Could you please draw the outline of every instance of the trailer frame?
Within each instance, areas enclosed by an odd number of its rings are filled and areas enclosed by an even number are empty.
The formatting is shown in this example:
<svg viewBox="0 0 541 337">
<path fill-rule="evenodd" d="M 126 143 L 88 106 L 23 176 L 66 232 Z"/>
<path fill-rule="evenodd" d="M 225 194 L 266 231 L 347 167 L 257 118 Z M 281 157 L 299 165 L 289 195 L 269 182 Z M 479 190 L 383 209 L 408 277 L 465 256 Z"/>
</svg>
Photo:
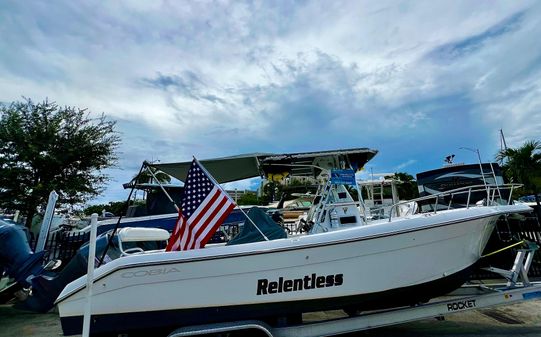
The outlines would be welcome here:
<svg viewBox="0 0 541 337">
<path fill-rule="evenodd" d="M 536 299 L 541 299 L 541 282 L 531 282 L 530 285 L 518 285 L 513 288 L 495 286 L 497 287 L 484 286 L 468 287 L 460 288 L 461 292 L 476 292 L 481 294 L 466 296 L 451 295 L 444 299 L 439 298 L 432 302 L 411 307 L 403 307 L 366 313 L 356 316 L 285 326 L 274 327 L 262 321 L 256 320 L 239 321 L 200 325 L 188 326 L 177 329 L 167 337 L 182 337 L 229 332 L 236 332 L 244 330 L 258 330 L 269 337 L 314 337 L 336 335 L 411 322 L 423 319 L 434 318 L 440 319 L 445 316 L 466 311 L 511 304 Z"/>
</svg>

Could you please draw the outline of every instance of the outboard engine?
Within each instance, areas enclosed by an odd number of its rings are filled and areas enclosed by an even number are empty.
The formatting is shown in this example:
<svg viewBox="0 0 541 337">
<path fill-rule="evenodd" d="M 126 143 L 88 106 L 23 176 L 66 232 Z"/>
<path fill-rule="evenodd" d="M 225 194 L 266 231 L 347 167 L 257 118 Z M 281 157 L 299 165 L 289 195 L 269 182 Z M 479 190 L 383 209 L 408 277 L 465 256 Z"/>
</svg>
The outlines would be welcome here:
<svg viewBox="0 0 541 337">
<path fill-rule="evenodd" d="M 14 307 L 18 309 L 44 313 L 49 311 L 54 306 L 54 302 L 65 286 L 74 280 L 86 274 L 87 270 L 89 245 L 87 243 L 79 248 L 77 253 L 59 273 L 51 273 L 46 272 L 33 278 L 31 283 L 32 287 L 32 294 L 25 301 L 17 303 Z M 96 238 L 96 257 L 99 258 L 105 249 L 109 238 L 109 234 L 105 233 Z"/>
<path fill-rule="evenodd" d="M 9 277 L 14 278 L 22 287 L 27 288 L 31 285 L 29 281 L 33 276 L 41 274 L 43 271 L 42 263 L 44 252 L 40 252 L 36 254 L 31 251 L 25 232 L 21 226 L 0 220 L 0 271 L 3 269 Z"/>
</svg>

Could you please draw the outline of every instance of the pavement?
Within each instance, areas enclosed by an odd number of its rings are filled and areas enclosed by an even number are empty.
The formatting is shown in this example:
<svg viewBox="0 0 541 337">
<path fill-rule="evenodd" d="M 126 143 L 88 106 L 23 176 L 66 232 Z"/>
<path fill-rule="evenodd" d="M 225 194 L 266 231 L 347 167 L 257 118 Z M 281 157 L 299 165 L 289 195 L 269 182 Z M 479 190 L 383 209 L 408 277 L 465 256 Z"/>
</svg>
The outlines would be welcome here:
<svg viewBox="0 0 541 337">
<path fill-rule="evenodd" d="M 343 335 L 349 337 L 429 337 L 433 336 L 444 337 L 500 337 L 504 336 L 527 337 L 541 336 L 541 300 L 534 300 L 505 306 L 456 313 L 446 316 L 444 320 L 429 319 L 388 327 L 369 330 Z M 8 305 L 0 305 L 0 337 L 54 337 L 63 336 L 58 315 L 54 310 L 46 314 L 37 314 L 17 310 Z M 335 311 L 310 314 L 312 319 L 337 318 L 338 313 Z"/>
<path fill-rule="evenodd" d="M 59 316 L 56 312 L 52 311 L 46 314 L 40 314 L 27 312 L 14 309 L 9 305 L 0 305 L 0 337 L 24 337 L 28 336 L 37 337 L 57 337 L 62 335 Z"/>
</svg>

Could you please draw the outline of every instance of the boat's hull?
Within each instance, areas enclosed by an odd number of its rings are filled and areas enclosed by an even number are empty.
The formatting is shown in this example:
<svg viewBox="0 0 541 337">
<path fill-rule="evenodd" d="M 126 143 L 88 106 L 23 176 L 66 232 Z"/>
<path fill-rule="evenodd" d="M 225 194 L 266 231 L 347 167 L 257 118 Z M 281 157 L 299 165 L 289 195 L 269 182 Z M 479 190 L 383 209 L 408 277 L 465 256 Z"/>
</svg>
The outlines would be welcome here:
<svg viewBox="0 0 541 337">
<path fill-rule="evenodd" d="M 458 210 L 452 219 L 438 214 L 386 224 L 350 229 L 336 234 L 328 233 L 264 243 L 210 249 L 206 252 L 169 253 L 138 257 L 133 256 L 114 261 L 99 274 L 94 284 L 92 304 L 93 319 L 91 328 L 93 332 L 137 330 L 143 328 L 169 327 L 210 322 L 272 317 L 313 311 L 343 308 L 369 309 L 414 304 L 446 293 L 460 286 L 468 276 L 470 267 L 478 260 L 500 213 L 480 211 L 473 217 L 462 216 Z M 86 290 L 76 288 L 85 283 L 84 277 L 69 285 L 60 296 L 58 305 L 64 334 L 80 333 Z M 331 241 L 319 239 L 329 236 Z"/>
<path fill-rule="evenodd" d="M 152 330 L 152 335 L 159 336 L 161 331 L 164 335 L 181 326 L 219 322 L 252 319 L 268 320 L 272 323 L 279 317 L 285 317 L 294 314 L 324 310 L 343 309 L 368 310 L 398 307 L 416 304 L 452 291 L 462 285 L 471 273 L 471 268 L 467 268 L 455 274 L 422 284 L 377 293 L 290 302 L 280 302 L 212 307 L 168 310 L 145 312 L 116 313 L 92 316 L 92 332 L 97 333 L 112 332 L 110 333 L 148 330 Z M 83 321 L 83 316 L 72 316 L 70 317 L 61 317 L 62 328 L 65 335 L 80 334 Z"/>
</svg>

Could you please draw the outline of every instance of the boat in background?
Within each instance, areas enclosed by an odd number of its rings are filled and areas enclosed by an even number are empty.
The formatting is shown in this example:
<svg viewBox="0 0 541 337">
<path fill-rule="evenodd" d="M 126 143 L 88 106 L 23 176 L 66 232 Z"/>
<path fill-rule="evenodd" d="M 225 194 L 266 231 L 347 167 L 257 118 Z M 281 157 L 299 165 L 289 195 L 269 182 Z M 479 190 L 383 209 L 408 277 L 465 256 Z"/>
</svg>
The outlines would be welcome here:
<svg viewBox="0 0 541 337">
<path fill-rule="evenodd" d="M 465 164 L 461 163 L 449 164 L 437 169 L 417 173 L 417 183 L 420 196 L 428 196 L 444 192 L 463 187 L 478 185 L 488 185 L 496 187 L 491 192 L 497 194 L 499 199 L 508 200 L 512 191 L 508 189 L 499 190 L 497 186 L 505 184 L 500 166 L 496 163 Z M 440 200 L 439 207 L 446 207 L 449 202 L 455 207 L 464 207 L 468 202 L 468 195 L 464 194 L 460 195 L 454 195 L 452 200 L 444 199 Z M 487 191 L 486 190 L 480 190 L 469 196 L 473 200 L 479 201 L 487 198 Z M 433 210 L 434 205 L 427 204 L 422 206 L 425 211 Z"/>
<path fill-rule="evenodd" d="M 127 227 L 146 228 L 157 228 L 166 230 L 171 232 L 175 226 L 178 216 L 178 212 L 175 208 L 175 203 L 179 205 L 184 188 L 183 186 L 170 184 L 142 183 L 135 184 L 131 182 L 123 185 L 126 189 L 134 188 L 136 190 L 143 190 L 146 196 L 145 203 L 141 204 L 130 205 L 127 210 L 125 215 L 121 217 L 116 216 L 100 217 L 98 223 L 97 234 L 99 235 L 116 227 L 121 228 Z M 245 216 L 240 210 L 236 209 L 224 220 L 223 227 L 228 231 L 231 226 L 237 226 L 245 220 Z M 90 222 L 88 218 L 87 225 L 76 231 L 85 233 L 89 233 L 90 229 Z M 173 201 L 169 201 L 169 196 Z"/>
<path fill-rule="evenodd" d="M 363 199 L 366 215 L 368 219 L 380 219 L 389 218 L 392 209 L 400 213 L 400 210 L 391 206 L 400 202 L 397 187 L 397 185 L 403 183 L 398 179 L 396 179 L 393 173 L 379 173 L 377 174 L 372 174 L 372 179 L 357 181 L 362 194 L 364 192 L 366 196 Z M 374 176 L 381 178 L 379 179 L 374 179 Z"/>
<path fill-rule="evenodd" d="M 415 203 L 434 202 L 448 196 L 465 195 L 468 201 L 464 208 L 438 207 L 426 213 L 412 212 L 384 219 L 368 221 L 360 202 L 353 200 L 346 185 L 357 186 L 353 174 L 376 154 L 375 150 L 361 148 L 344 150 L 274 155 L 253 155 L 223 158 L 224 172 L 220 171 L 220 159 L 200 162 L 221 182 L 257 175 L 268 177 L 273 175 L 310 177 L 320 185 L 306 219 L 307 232 L 267 241 L 261 236 L 249 242 L 178 252 L 160 252 L 132 254 L 112 261 L 96 269 L 93 283 L 91 332 L 96 333 L 128 333 L 147 329 L 152 332 L 169 331 L 180 326 L 253 319 L 263 320 L 271 324 L 285 321 L 298 321 L 304 312 L 339 309 L 351 312 L 419 304 L 458 288 L 469 276 L 473 267 L 479 259 L 498 218 L 508 213 L 529 212 L 530 208 L 523 205 L 504 204 L 493 193 L 480 204 L 475 196 L 479 189 L 492 188 L 488 186 L 471 186 L 409 201 Z M 56 301 L 64 335 L 81 333 L 88 281 L 84 276 L 67 285 Z M 182 179 L 190 162 L 154 165 L 159 169 Z M 499 185 L 500 189 L 515 187 Z"/>
</svg>

